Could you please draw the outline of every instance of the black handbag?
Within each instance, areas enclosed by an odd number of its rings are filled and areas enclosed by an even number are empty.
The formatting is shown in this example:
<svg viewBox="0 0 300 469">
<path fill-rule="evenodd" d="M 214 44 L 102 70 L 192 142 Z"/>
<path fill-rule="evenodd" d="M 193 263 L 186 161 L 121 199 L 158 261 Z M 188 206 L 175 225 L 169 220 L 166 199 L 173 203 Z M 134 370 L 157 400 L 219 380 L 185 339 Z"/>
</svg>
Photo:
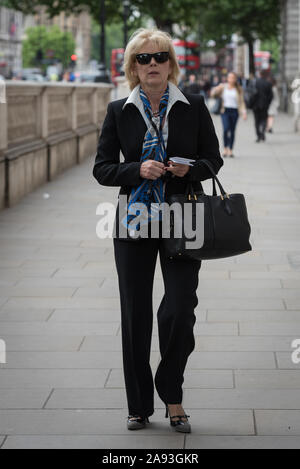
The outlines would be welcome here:
<svg viewBox="0 0 300 469">
<path fill-rule="evenodd" d="M 214 115 L 219 115 L 221 110 L 222 104 L 222 98 L 218 97 L 216 99 L 215 97 L 215 102 L 211 109 L 211 113 L 216 114 Z"/>
<path fill-rule="evenodd" d="M 241 254 L 253 250 L 249 241 L 251 229 L 248 219 L 247 210 L 244 195 L 239 193 L 231 194 L 226 193 L 222 186 L 211 165 L 207 160 L 201 159 L 208 167 L 212 173 L 213 191 L 213 195 L 208 195 L 203 192 L 194 192 L 192 183 L 188 182 L 186 190 L 184 194 L 174 194 L 168 196 L 167 201 L 170 206 L 175 202 L 179 203 L 182 209 L 182 216 L 177 215 L 170 209 L 170 237 L 163 237 L 163 242 L 166 255 L 170 258 L 179 259 L 192 259 L 199 260 L 223 258 Z M 195 241 L 197 234 L 193 237 L 187 237 L 185 233 L 184 224 L 185 213 L 184 204 L 191 204 L 190 208 L 188 213 L 192 214 L 191 223 L 193 231 L 197 227 L 196 218 L 197 214 L 202 213 L 201 238 L 203 244 L 195 248 L 187 248 L 186 242 Z M 181 237 L 174 236 L 177 228 L 181 228 Z M 221 194 L 217 196 L 216 186 L 215 182 L 217 182 Z M 197 209 L 197 204 L 204 204 Z"/>
</svg>

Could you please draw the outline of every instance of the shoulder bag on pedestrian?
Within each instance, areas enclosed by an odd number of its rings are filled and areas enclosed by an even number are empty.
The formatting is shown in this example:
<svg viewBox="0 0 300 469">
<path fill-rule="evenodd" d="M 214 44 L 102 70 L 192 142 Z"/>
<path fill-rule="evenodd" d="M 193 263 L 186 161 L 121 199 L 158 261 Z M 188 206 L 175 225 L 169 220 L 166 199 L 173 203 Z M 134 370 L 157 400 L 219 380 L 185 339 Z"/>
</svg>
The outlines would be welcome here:
<svg viewBox="0 0 300 469">
<path fill-rule="evenodd" d="M 256 78 L 255 80 L 250 82 L 247 86 L 244 92 L 244 98 L 246 105 L 247 108 L 249 109 L 253 109 L 258 97 L 258 91 L 256 85 Z"/>
</svg>

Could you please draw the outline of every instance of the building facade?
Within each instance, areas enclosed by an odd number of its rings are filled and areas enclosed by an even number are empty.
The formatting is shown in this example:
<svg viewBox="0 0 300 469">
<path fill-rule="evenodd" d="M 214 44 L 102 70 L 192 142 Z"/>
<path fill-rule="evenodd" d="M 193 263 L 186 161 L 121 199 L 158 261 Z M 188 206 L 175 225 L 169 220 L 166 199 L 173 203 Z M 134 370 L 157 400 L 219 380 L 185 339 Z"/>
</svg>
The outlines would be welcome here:
<svg viewBox="0 0 300 469">
<path fill-rule="evenodd" d="M 31 26 L 44 25 L 49 27 L 57 23 L 61 30 L 71 32 L 75 40 L 76 46 L 75 54 L 77 55 L 77 64 L 79 68 L 85 68 L 90 60 L 91 48 L 91 17 L 87 10 L 76 16 L 72 15 L 67 16 L 64 12 L 57 16 L 51 19 L 46 13 L 42 6 L 36 15 L 25 15 L 15 10 L 9 9 L 4 7 L 0 7 L 0 74 L 7 78 L 11 78 L 12 74 L 22 69 L 22 42 L 26 37 L 26 29 Z"/>
<path fill-rule="evenodd" d="M 14 10 L 3 7 L 0 7 L 0 74 L 7 78 L 10 78 L 12 71 L 16 69 L 20 69 L 22 65 L 22 49 L 23 25 L 24 15 L 21 13 Z"/>
<path fill-rule="evenodd" d="M 291 100 L 291 85 L 295 78 L 300 79 L 300 0 L 282 0 L 281 5 L 281 52 L 280 69 L 281 103 L 282 109 L 288 112 L 294 112 L 294 106 Z"/>
<path fill-rule="evenodd" d="M 282 28 L 281 55 L 281 69 L 282 79 L 290 83 L 296 77 L 300 78 L 300 0 L 285 0 L 282 2 L 281 19 Z"/>
</svg>

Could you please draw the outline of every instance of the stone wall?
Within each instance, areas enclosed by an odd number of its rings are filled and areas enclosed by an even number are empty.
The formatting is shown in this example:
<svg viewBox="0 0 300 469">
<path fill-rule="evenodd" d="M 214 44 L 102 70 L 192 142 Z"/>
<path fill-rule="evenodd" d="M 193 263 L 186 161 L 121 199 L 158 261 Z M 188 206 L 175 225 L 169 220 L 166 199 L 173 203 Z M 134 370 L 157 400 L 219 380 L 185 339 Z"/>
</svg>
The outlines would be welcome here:
<svg viewBox="0 0 300 469">
<path fill-rule="evenodd" d="M 290 113 L 294 113 L 294 106 L 291 100 L 291 84 L 295 78 L 300 78 L 300 0 L 282 0 L 281 19 L 281 57 L 280 66 L 281 98 L 281 109 Z"/>
<path fill-rule="evenodd" d="M 0 103 L 0 209 L 14 205 L 24 196 L 40 185 L 55 178 L 57 174 L 74 165 L 79 164 L 87 157 L 96 152 L 97 141 L 111 96 L 112 85 L 101 83 L 97 84 L 59 83 L 51 83 L 39 84 L 31 82 L 6 81 L 6 103 Z"/>
</svg>

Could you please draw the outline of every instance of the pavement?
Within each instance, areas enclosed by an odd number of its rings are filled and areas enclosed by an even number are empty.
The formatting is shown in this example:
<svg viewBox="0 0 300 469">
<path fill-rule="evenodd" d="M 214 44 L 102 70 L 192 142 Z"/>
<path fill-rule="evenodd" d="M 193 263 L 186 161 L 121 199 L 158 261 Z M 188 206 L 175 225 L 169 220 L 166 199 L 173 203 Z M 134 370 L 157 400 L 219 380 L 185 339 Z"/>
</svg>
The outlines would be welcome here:
<svg viewBox="0 0 300 469">
<path fill-rule="evenodd" d="M 0 364 L 0 445 L 3 449 L 16 448 L 142 448 L 146 449 L 257 448 L 300 448 L 300 363 L 292 362 L 292 342 L 300 337 L 300 135 L 293 133 L 292 118 L 282 114 L 277 117 L 273 134 L 267 134 L 267 142 L 255 143 L 253 117 L 251 113 L 246 122 L 239 120 L 233 158 L 226 158 L 218 177 L 228 193 L 240 192 L 245 195 L 251 229 L 252 251 L 238 256 L 217 260 L 203 261 L 199 278 L 197 320 L 194 329 L 196 345 L 188 360 L 183 387 L 183 405 L 192 426 L 191 434 L 175 433 L 164 415 L 163 404 L 155 390 L 155 412 L 145 430 L 127 431 L 126 420 L 128 414 L 122 367 L 119 299 L 111 238 L 99 240 L 95 231 L 98 218 L 96 208 L 99 202 L 110 201 L 116 203 L 118 188 L 100 186 L 92 176 L 94 155 L 28 195 L 17 205 L 0 213 L 0 338 L 6 343 L 6 363 Z M 156 313 L 163 291 L 162 278 L 158 259 L 154 288 L 154 322 L 151 361 L 153 375 L 160 360 Z M 214 120 L 221 145 L 221 124 L 218 115 Z M 212 193 L 211 181 L 204 181 L 206 193 Z"/>
</svg>

